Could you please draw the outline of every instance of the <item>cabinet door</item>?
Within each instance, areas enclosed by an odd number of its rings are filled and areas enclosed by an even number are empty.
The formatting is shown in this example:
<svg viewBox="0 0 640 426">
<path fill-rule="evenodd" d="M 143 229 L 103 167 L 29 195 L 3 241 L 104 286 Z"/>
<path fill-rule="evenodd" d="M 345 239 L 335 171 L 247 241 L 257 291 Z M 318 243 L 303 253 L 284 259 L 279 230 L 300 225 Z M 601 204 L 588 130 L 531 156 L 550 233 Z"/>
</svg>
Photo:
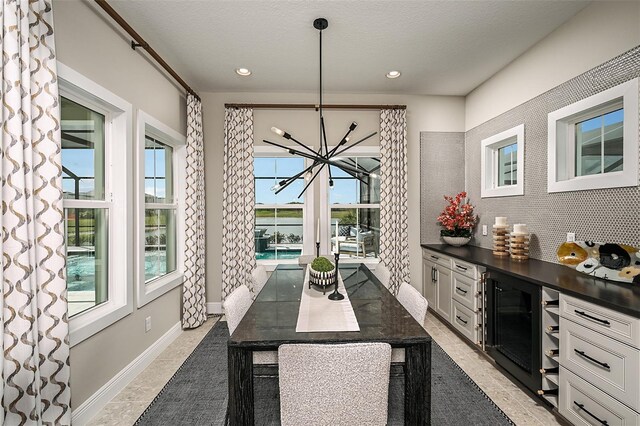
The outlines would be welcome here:
<svg viewBox="0 0 640 426">
<path fill-rule="evenodd" d="M 436 311 L 445 319 L 451 323 L 452 292 L 452 271 L 441 266 L 436 266 L 437 287 L 436 296 Z"/>
<path fill-rule="evenodd" d="M 424 296 L 427 300 L 430 307 L 435 310 L 436 308 L 436 293 L 437 287 L 435 277 L 436 276 L 435 269 L 435 263 L 429 260 L 423 258 L 423 267 L 422 271 L 423 281 L 423 292 Z"/>
</svg>

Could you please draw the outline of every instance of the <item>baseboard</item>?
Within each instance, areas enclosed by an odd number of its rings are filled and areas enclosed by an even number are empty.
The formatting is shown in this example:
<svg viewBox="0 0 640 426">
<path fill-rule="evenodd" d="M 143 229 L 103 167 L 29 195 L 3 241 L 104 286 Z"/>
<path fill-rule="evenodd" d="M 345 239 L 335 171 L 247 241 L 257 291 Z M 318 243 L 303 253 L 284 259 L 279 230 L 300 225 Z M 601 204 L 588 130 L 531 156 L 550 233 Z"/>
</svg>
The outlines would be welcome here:
<svg viewBox="0 0 640 426">
<path fill-rule="evenodd" d="M 72 424 L 75 426 L 82 426 L 86 424 L 109 402 L 120 392 L 158 356 L 165 349 L 182 333 L 181 322 L 178 322 L 135 359 L 118 373 L 114 377 L 91 396 L 76 409 L 72 411 Z"/>
<path fill-rule="evenodd" d="M 207 310 L 207 314 L 221 314 L 223 313 L 222 304 L 221 302 L 207 302 L 206 305 Z"/>
</svg>

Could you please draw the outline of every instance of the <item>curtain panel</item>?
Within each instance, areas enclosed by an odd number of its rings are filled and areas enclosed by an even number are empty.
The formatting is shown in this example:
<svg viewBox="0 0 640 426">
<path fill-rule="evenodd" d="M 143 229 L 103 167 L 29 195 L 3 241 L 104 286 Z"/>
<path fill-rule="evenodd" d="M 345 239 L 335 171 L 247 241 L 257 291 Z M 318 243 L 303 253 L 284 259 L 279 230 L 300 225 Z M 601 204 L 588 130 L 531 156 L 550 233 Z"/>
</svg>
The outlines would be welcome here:
<svg viewBox="0 0 640 426">
<path fill-rule="evenodd" d="M 408 198 L 406 122 L 406 110 L 396 109 L 383 109 L 380 115 L 380 140 L 381 174 L 380 191 L 380 259 L 387 267 L 391 273 L 389 289 L 395 295 L 403 281 L 410 282 L 409 248 L 408 243 Z"/>
<path fill-rule="evenodd" d="M 62 184 L 60 111 L 51 1 L 17 1 L 3 0 L 0 18 L 3 27 L 0 42 L 2 49 L 2 127 L 0 134 L 2 189 L 1 195 L 2 209 L 2 282 L 0 324 L 2 357 L 1 361 L 2 377 L 0 424 L 14 425 L 25 424 L 69 425 L 71 421 L 69 377 L 69 340 L 65 262 L 66 258 Z"/>
<path fill-rule="evenodd" d="M 247 108 L 226 108 L 225 113 L 225 128 L 223 168 L 223 225 L 222 248 L 222 300 L 224 301 L 233 290 L 243 284 L 252 289 L 252 278 L 251 274 L 256 265 L 254 236 L 255 206 L 253 156 L 253 109 Z"/>
<path fill-rule="evenodd" d="M 205 322 L 207 318 L 206 301 L 205 260 L 205 191 L 203 138 L 201 101 L 191 94 L 187 94 L 187 120 L 186 165 L 185 248 L 185 274 L 183 288 L 183 308 L 182 325 L 183 329 L 196 328 Z"/>
</svg>

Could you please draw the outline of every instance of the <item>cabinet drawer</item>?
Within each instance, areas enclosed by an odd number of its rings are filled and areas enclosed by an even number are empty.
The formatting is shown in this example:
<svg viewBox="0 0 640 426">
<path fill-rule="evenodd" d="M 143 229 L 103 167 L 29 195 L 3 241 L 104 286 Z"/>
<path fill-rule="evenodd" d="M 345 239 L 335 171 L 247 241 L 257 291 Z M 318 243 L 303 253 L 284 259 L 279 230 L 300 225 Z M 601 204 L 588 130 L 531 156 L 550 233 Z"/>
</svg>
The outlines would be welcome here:
<svg viewBox="0 0 640 426">
<path fill-rule="evenodd" d="M 560 318 L 560 364 L 607 393 L 632 408 L 640 411 L 640 351 L 627 345 L 564 318 Z"/>
<path fill-rule="evenodd" d="M 640 414 L 621 403 L 561 366 L 559 378 L 559 413 L 574 425 L 589 425 L 600 426 L 604 424 L 611 426 L 640 426 Z"/>
<path fill-rule="evenodd" d="M 473 313 L 466 307 L 458 302 L 457 300 L 453 300 L 451 321 L 452 325 L 466 337 L 474 343 L 477 343 L 475 338 L 476 322 L 476 315 Z"/>
<path fill-rule="evenodd" d="M 451 269 L 452 267 L 451 258 L 445 255 L 429 250 L 423 249 L 423 258 L 427 259 L 437 264 L 445 267 Z"/>
<path fill-rule="evenodd" d="M 457 301 L 472 311 L 475 312 L 477 308 L 477 281 L 455 271 L 453 273 L 453 299 Z"/>
<path fill-rule="evenodd" d="M 452 270 L 468 277 L 474 280 L 478 278 L 478 268 L 477 266 L 460 260 L 452 257 Z"/>
<path fill-rule="evenodd" d="M 594 304 L 569 296 L 560 294 L 560 312 L 561 316 L 576 322 L 620 341 L 640 349 L 640 319 L 634 318 Z"/>
</svg>

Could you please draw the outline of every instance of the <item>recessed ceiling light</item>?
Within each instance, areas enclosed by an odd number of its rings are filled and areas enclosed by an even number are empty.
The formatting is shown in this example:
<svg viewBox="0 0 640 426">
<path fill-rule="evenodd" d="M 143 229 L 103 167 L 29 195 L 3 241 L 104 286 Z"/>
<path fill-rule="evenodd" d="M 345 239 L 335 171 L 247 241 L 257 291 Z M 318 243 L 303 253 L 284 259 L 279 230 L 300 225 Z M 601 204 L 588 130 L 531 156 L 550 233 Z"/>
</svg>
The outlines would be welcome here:
<svg viewBox="0 0 640 426">
<path fill-rule="evenodd" d="M 400 77 L 401 73 L 400 71 L 392 70 L 393 71 L 389 71 L 386 75 L 386 77 L 390 79 L 394 79 Z"/>
<path fill-rule="evenodd" d="M 251 72 L 249 69 L 245 68 L 237 68 L 235 71 L 238 75 L 243 76 L 248 76 L 252 73 Z"/>
</svg>

